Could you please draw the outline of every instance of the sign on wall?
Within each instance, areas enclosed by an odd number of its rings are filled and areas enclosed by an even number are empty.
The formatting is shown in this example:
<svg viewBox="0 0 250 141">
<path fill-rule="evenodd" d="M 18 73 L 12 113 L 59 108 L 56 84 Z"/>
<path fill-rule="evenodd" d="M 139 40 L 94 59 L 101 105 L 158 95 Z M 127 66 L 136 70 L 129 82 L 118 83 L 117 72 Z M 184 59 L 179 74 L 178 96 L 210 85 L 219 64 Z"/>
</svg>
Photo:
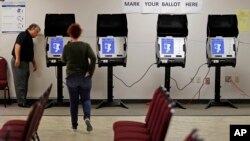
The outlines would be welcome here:
<svg viewBox="0 0 250 141">
<path fill-rule="evenodd" d="M 140 1 L 142 0 L 122 0 L 121 5 L 123 13 L 140 13 L 141 11 L 141 3 Z"/>
<path fill-rule="evenodd" d="M 15 33 L 26 30 L 25 29 L 25 2 L 3 2 L 1 8 L 1 29 L 2 33 Z"/>
<path fill-rule="evenodd" d="M 239 31 L 242 32 L 249 32 L 250 30 L 250 10 L 248 9 L 237 9 L 236 14 L 237 12 L 238 25 Z"/>
<path fill-rule="evenodd" d="M 203 0 L 121 0 L 122 6 L 122 12 L 125 13 L 158 13 L 177 14 L 198 13 L 200 13 L 202 9 Z"/>
</svg>

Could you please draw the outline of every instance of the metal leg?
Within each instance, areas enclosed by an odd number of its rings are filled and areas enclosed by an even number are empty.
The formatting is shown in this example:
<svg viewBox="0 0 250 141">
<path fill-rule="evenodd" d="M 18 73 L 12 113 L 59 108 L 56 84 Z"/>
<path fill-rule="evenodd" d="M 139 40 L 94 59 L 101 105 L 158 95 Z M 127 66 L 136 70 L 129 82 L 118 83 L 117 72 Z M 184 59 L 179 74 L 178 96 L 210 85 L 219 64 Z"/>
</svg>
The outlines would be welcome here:
<svg viewBox="0 0 250 141">
<path fill-rule="evenodd" d="M 113 107 L 118 106 L 128 109 L 128 107 L 120 100 L 114 100 L 111 102 L 106 101 L 108 100 L 104 100 L 99 104 L 98 105 L 96 108 L 97 109 L 104 107 Z"/>
<path fill-rule="evenodd" d="M 8 97 L 8 104 L 11 104 L 10 94 L 9 90 L 9 86 L 7 84 Z"/>
<path fill-rule="evenodd" d="M 63 69 L 62 71 L 63 66 L 62 62 L 59 61 L 57 67 L 56 65 L 57 69 L 57 100 L 53 100 L 49 102 L 46 106 L 46 108 L 57 107 L 68 107 L 69 105 L 69 103 L 63 101 L 63 79 L 62 81 L 63 77 Z"/>
<path fill-rule="evenodd" d="M 6 89 L 4 89 L 4 105 L 6 109 Z"/>
<path fill-rule="evenodd" d="M 170 84 L 170 80 L 171 70 L 170 66 L 166 66 L 165 69 L 165 88 L 168 90 L 166 91 L 170 93 L 170 87 L 171 89 Z M 173 100 L 174 104 L 175 102 L 174 107 L 182 108 L 180 109 L 187 109 L 183 106 L 182 105 L 182 104 L 176 100 Z"/>
<path fill-rule="evenodd" d="M 187 109 L 183 106 L 182 105 L 180 102 L 174 100 L 173 103 L 174 101 L 174 107 L 177 107 L 183 109 Z"/>
<path fill-rule="evenodd" d="M 107 100 L 104 100 L 99 104 L 98 105 L 96 108 L 97 109 L 104 107 L 111 107 L 120 106 L 127 109 L 129 108 L 120 100 L 114 100 L 113 97 L 113 66 L 108 66 L 108 73 L 107 71 L 108 78 L 107 82 L 108 86 L 107 87 Z"/>
<path fill-rule="evenodd" d="M 210 100 L 210 101 L 206 107 L 205 109 L 207 109 L 213 106 L 229 106 L 229 107 L 237 109 L 237 107 L 233 105 L 230 101 L 226 100 L 222 100 L 218 102 L 214 101 L 215 100 Z"/>
<path fill-rule="evenodd" d="M 238 108 L 232 104 L 232 103 L 227 100 L 221 100 L 220 97 L 221 97 L 220 94 L 220 87 L 221 89 L 220 82 L 221 72 L 221 68 L 220 66 L 216 66 L 215 69 L 215 96 L 214 100 L 210 100 L 210 101 L 206 107 L 205 109 L 207 109 L 211 107 L 212 106 L 228 106 L 234 108 Z"/>
</svg>

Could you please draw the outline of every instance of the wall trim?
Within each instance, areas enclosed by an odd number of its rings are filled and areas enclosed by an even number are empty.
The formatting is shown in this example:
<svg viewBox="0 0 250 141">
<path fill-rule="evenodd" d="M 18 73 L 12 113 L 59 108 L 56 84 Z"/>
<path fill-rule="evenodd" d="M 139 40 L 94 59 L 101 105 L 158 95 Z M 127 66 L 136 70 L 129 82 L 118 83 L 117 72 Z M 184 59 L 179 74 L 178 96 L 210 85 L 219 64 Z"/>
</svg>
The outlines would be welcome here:
<svg viewBox="0 0 250 141">
<path fill-rule="evenodd" d="M 207 103 L 211 100 L 207 99 L 198 99 L 200 100 L 196 99 L 195 100 L 187 99 L 175 99 L 179 102 L 183 104 L 209 104 Z M 125 103 L 132 104 L 134 104 L 139 103 L 137 104 L 146 103 L 150 102 L 151 99 L 123 99 L 121 100 Z M 236 104 L 250 104 L 250 99 L 228 99 L 231 103 Z M 92 104 L 97 104 L 101 102 L 103 100 L 101 99 L 93 99 L 91 100 Z M 33 103 L 39 99 L 28 99 L 29 102 Z M 0 99 L 0 104 L 4 104 L 4 99 Z M 11 103 L 16 103 L 16 99 L 11 99 Z M 63 102 L 68 103 L 69 101 L 69 99 L 64 99 Z M 49 101 L 56 101 L 56 99 L 49 99 Z"/>
</svg>

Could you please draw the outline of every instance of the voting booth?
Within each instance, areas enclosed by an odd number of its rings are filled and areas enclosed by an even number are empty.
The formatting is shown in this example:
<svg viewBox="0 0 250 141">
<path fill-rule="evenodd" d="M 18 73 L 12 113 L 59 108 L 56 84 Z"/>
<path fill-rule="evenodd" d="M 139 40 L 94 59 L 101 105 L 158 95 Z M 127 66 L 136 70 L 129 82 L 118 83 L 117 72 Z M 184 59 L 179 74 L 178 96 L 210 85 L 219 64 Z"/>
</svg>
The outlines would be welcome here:
<svg viewBox="0 0 250 141">
<path fill-rule="evenodd" d="M 156 49 L 156 62 L 158 67 L 164 67 L 165 69 L 165 86 L 168 92 L 170 92 L 170 79 L 171 67 L 174 67 L 179 66 L 184 68 L 185 67 L 186 57 L 186 39 L 188 35 L 188 27 L 187 16 L 185 15 L 172 15 L 160 14 L 159 16 L 158 14 L 157 29 L 157 35 L 155 51 Z M 180 103 L 176 101 L 176 106 L 185 109 Z"/>
<path fill-rule="evenodd" d="M 186 15 L 158 15 L 157 29 L 157 33 L 156 54 L 156 58 L 158 67 L 163 66 L 170 66 L 168 67 L 178 66 L 185 67 L 186 57 L 186 38 L 188 34 L 187 22 L 187 18 Z"/>
<path fill-rule="evenodd" d="M 48 67 L 60 61 L 63 49 L 64 46 L 69 42 L 69 38 L 67 34 L 67 30 L 70 24 L 75 23 L 75 18 L 74 14 L 46 14 L 45 19 L 45 27 L 44 32 L 46 39 L 46 59 L 47 65 Z"/>
<path fill-rule="evenodd" d="M 120 106 L 124 108 L 128 108 L 122 101 L 118 100 L 113 100 L 113 67 L 116 66 L 121 66 L 126 67 L 127 57 L 127 36 L 128 32 L 127 25 L 127 21 L 126 14 L 98 14 L 97 17 L 97 48 L 96 46 L 97 54 L 98 66 L 101 67 L 107 67 L 107 74 L 108 78 L 107 83 L 107 100 L 104 100 L 96 107 L 99 108 L 106 106 Z"/>
<path fill-rule="evenodd" d="M 98 63 L 99 67 L 104 66 L 126 66 L 127 56 L 127 35 L 128 31 L 127 26 L 127 19 L 125 14 L 98 14 L 97 21 L 97 55 Z"/>
<path fill-rule="evenodd" d="M 46 55 L 46 63 L 47 67 L 56 67 L 57 73 L 57 100 L 56 102 L 52 102 L 49 106 L 58 106 L 63 105 L 63 79 L 62 81 L 63 74 L 62 69 L 64 65 L 65 67 L 65 63 L 62 62 L 61 58 L 64 46 L 69 42 L 69 38 L 67 34 L 67 30 L 69 26 L 73 23 L 75 23 L 75 15 L 73 14 L 46 14 L 45 19 L 45 27 L 44 32 L 46 40 L 46 45 L 45 49 Z"/>
<path fill-rule="evenodd" d="M 238 44 L 237 36 L 238 36 L 237 18 L 236 15 L 209 15 L 208 17 L 207 32 L 207 40 L 206 47 L 207 61 L 209 66 L 230 66 L 235 67 L 236 63 L 236 59 Z"/>
<path fill-rule="evenodd" d="M 233 105 L 233 104 L 226 100 L 221 100 L 220 97 L 220 87 L 221 67 L 224 66 L 230 66 L 235 67 L 236 63 L 237 52 L 238 46 L 238 42 L 237 38 L 238 34 L 238 24 L 236 15 L 208 15 L 207 32 L 206 53 L 208 67 L 215 67 L 215 96 L 214 100 L 211 100 L 206 108 L 208 108 L 212 106 L 229 106 L 234 108 L 238 108 Z"/>
<path fill-rule="evenodd" d="M 69 38 L 61 36 L 53 36 L 51 37 L 47 37 L 47 65 L 49 66 L 51 63 L 61 60 L 61 58 L 64 46 L 69 42 Z"/>
</svg>

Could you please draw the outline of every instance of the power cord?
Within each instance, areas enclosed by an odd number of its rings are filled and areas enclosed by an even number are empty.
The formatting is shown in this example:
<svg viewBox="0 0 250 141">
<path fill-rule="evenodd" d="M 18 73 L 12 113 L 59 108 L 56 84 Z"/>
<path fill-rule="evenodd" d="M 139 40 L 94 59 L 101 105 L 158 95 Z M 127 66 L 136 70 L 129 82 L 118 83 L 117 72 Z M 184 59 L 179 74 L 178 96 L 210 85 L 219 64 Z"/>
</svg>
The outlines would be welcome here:
<svg viewBox="0 0 250 141">
<path fill-rule="evenodd" d="M 248 44 L 249 46 L 250 43 L 246 42 L 239 41 L 239 43 L 244 44 Z"/>
<path fill-rule="evenodd" d="M 58 79 L 57 72 L 57 67 L 55 67 L 55 75 L 56 79 Z M 62 82 L 65 86 L 66 84 L 66 82 L 62 80 Z"/>
<path fill-rule="evenodd" d="M 151 67 L 155 64 L 157 63 L 154 63 L 150 65 L 146 71 L 140 78 L 141 79 L 139 79 L 130 85 L 126 84 L 123 80 L 114 74 L 113 75 L 116 79 L 120 80 L 126 87 L 131 87 L 136 84 L 143 79 Z"/>
<path fill-rule="evenodd" d="M 182 88 L 179 87 L 177 82 L 176 79 L 175 79 L 171 77 L 171 78 L 175 83 L 178 90 L 182 91 L 183 90 L 192 83 L 193 80 L 197 75 L 201 67 L 207 64 L 208 63 L 203 63 L 205 64 L 200 65 L 197 70 L 194 76 L 191 78 L 190 82 L 189 82 Z"/>
<path fill-rule="evenodd" d="M 244 96 L 250 97 L 250 95 L 248 94 L 239 87 L 234 81 L 229 81 L 232 83 L 230 84 L 234 84 L 232 85 L 236 87 L 235 88 L 241 92 L 242 93 L 244 94 L 240 94 Z"/>
<path fill-rule="evenodd" d="M 198 92 L 198 99 L 200 99 L 200 94 L 201 90 L 203 87 L 205 83 L 204 82 L 204 81 L 208 75 L 210 71 L 210 66 L 208 70 L 208 71 L 203 79 L 202 84 L 199 89 L 195 95 L 197 95 Z"/>
</svg>

